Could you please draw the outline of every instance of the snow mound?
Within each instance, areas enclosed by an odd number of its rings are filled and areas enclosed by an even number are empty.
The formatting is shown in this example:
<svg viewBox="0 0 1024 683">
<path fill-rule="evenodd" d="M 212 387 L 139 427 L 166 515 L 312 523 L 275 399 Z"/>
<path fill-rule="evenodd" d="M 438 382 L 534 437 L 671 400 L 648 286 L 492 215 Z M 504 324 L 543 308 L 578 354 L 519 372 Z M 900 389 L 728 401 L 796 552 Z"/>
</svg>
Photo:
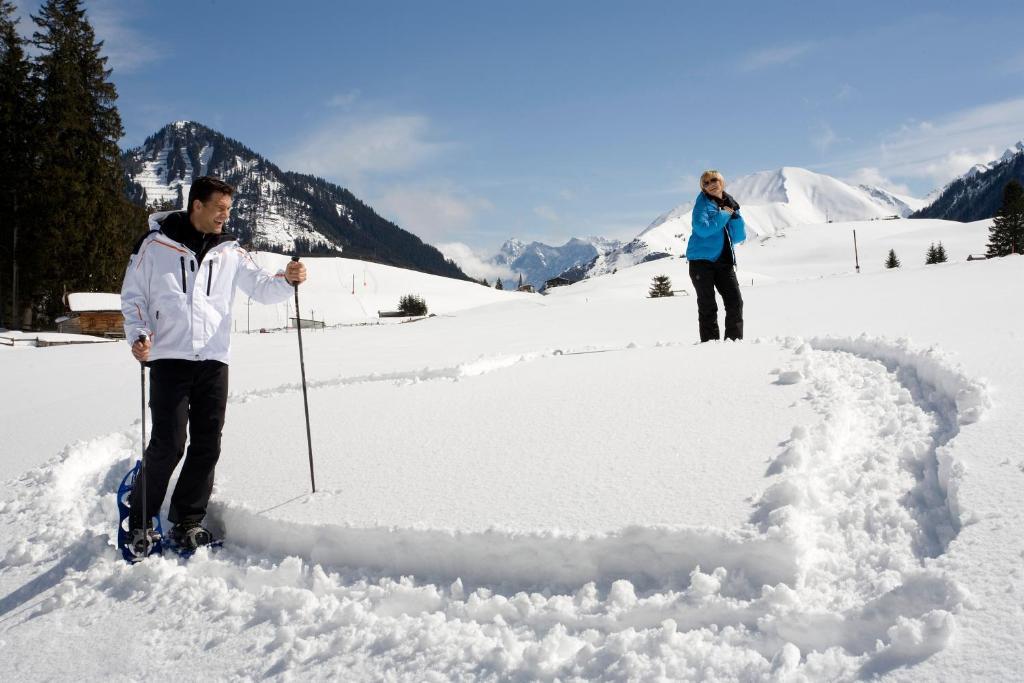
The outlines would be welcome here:
<svg viewBox="0 0 1024 683">
<path fill-rule="evenodd" d="M 227 677 L 352 675 L 362 679 L 415 676 L 428 669 L 445 678 L 592 678 L 843 679 L 872 676 L 921 661 L 944 647 L 956 632 L 955 616 L 967 598 L 967 592 L 925 559 L 941 554 L 965 520 L 954 502 L 959 467 L 954 438 L 984 416 L 990 402 L 984 382 L 970 378 L 938 352 L 877 338 L 766 339 L 758 343 L 611 349 L 639 360 L 650 353 L 687 354 L 696 368 L 703 353 L 729 353 L 738 358 L 782 354 L 784 362 L 765 376 L 804 378 L 773 391 L 804 391 L 815 418 L 794 425 L 780 452 L 767 453 L 769 485 L 754 501 L 748 520 L 731 531 L 643 524 L 600 533 L 346 526 L 342 521 L 301 523 L 218 498 L 212 515 L 229 530 L 230 543 L 216 556 L 201 552 L 190 561 L 154 558 L 132 568 L 117 560 L 109 540 L 116 484 L 140 448 L 136 428 L 68 446 L 60 458 L 23 476 L 15 499 L 0 505 L 0 515 L 18 542 L 4 551 L 3 571 L 52 566 L 36 588 L 29 584 L 0 605 L 6 613 L 27 602 L 33 591 L 53 587 L 50 596 L 28 608 L 29 619 L 60 609 L 101 608 L 107 614 L 128 599 L 161 616 L 160 630 L 195 633 L 196 663 Z M 458 382 L 446 376 L 433 383 L 456 392 L 471 382 L 495 381 L 506 387 L 529 367 L 550 376 L 553 363 L 601 363 L 603 354 L 537 353 L 474 362 Z M 261 656 L 220 656 L 234 636 L 256 629 L 261 635 Z M 431 384 L 375 384 L 395 397 Z M 316 495 L 330 503 L 336 491 Z"/>
</svg>

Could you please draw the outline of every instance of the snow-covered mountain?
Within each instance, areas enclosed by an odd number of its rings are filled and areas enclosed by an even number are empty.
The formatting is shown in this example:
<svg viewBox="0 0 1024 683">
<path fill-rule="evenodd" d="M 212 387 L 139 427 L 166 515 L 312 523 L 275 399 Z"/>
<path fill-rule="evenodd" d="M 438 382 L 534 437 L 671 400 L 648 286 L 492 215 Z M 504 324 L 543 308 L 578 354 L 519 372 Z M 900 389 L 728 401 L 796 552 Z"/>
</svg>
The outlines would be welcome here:
<svg viewBox="0 0 1024 683">
<path fill-rule="evenodd" d="M 839 221 L 866 220 L 908 216 L 918 202 L 912 198 L 903 197 L 879 188 L 851 185 L 834 177 L 795 167 L 784 167 L 778 170 L 761 172 L 742 177 L 730 184 L 727 189 L 741 204 L 748 226 L 752 225 L 759 235 L 769 235 L 791 226 Z"/>
<path fill-rule="evenodd" d="M 928 204 L 929 200 L 896 193 L 881 187 L 861 184 L 857 187 L 864 191 L 874 200 L 884 206 L 891 207 L 893 215 L 897 215 L 901 217 L 908 217 L 913 213 L 923 208 Z"/>
<path fill-rule="evenodd" d="M 528 283 L 539 289 L 545 281 L 566 271 L 589 263 L 599 256 L 615 250 L 623 246 L 620 241 L 593 236 L 584 238 L 573 238 L 561 246 L 552 246 L 535 241 L 528 244 L 516 239 L 510 239 L 504 243 L 497 254 L 490 259 L 493 264 L 506 266 L 514 272 L 523 274 L 524 283 Z M 518 280 L 508 280 L 503 283 L 508 287 L 518 284 Z"/>
<path fill-rule="evenodd" d="M 978 220 L 995 216 L 1002 203 L 1003 188 L 1012 178 L 1024 183 L 1024 141 L 1020 141 L 1005 151 L 1001 157 L 986 164 L 978 164 L 945 186 L 929 204 L 914 214 L 915 218 L 940 218 L 965 222 Z"/>
<path fill-rule="evenodd" d="M 873 220 L 908 216 L 923 204 L 921 200 L 901 195 L 876 187 L 851 185 L 834 177 L 795 167 L 785 167 L 776 170 L 754 173 L 727 183 L 727 190 L 740 203 L 747 227 L 748 239 L 765 238 L 775 235 L 789 227 L 838 221 Z M 606 273 L 654 259 L 684 254 L 689 233 L 693 202 L 689 201 L 660 216 L 632 241 L 621 248 L 597 258 L 585 267 L 568 274 L 569 279 L 576 280 Z"/>
<path fill-rule="evenodd" d="M 335 254 L 343 251 L 346 256 L 444 276 L 468 279 L 456 265 L 417 237 L 383 218 L 347 190 L 317 177 L 285 171 L 241 143 L 196 122 L 180 121 L 168 125 L 147 139 L 142 146 L 126 151 L 122 157 L 132 200 L 150 207 L 183 208 L 193 179 L 207 174 L 219 177 L 237 188 L 229 229 L 238 234 L 242 243 L 253 248 L 291 254 Z"/>
</svg>

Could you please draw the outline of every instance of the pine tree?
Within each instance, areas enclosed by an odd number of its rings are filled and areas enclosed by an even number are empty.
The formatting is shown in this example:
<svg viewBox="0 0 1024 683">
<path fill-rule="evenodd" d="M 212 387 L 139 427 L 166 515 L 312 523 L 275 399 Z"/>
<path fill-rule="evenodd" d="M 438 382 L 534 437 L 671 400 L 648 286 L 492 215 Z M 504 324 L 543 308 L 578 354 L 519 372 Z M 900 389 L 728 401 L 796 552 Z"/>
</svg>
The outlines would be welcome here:
<svg viewBox="0 0 1024 683">
<path fill-rule="evenodd" d="M 1003 256 L 1013 253 L 1024 253 L 1024 188 L 1018 180 L 1014 179 L 1008 182 L 1004 188 L 1002 205 L 990 228 L 987 249 L 988 257 Z"/>
<path fill-rule="evenodd" d="M 490 286 L 489 282 L 488 282 L 487 278 L 482 278 L 480 282 L 482 285 L 489 288 Z"/>
<path fill-rule="evenodd" d="M 945 263 L 948 259 L 947 254 L 941 241 L 940 241 L 936 249 L 936 258 L 935 263 Z"/>
<path fill-rule="evenodd" d="M 933 242 L 927 250 L 925 264 L 928 265 L 932 264 L 937 263 L 937 251 L 936 247 Z"/>
<path fill-rule="evenodd" d="M 31 290 L 37 311 L 51 317 L 63 309 L 63 295 L 75 291 L 117 291 L 132 242 L 144 229 L 144 212 L 130 205 L 126 198 L 117 142 L 124 132 L 115 106 L 116 92 L 95 34 L 85 15 L 81 0 L 47 0 L 33 20 L 40 29 L 34 33 L 32 42 L 40 52 L 34 63 L 34 75 L 39 91 L 38 123 L 40 131 L 38 149 L 40 195 L 46 199 L 35 208 L 33 235 L 34 253 L 27 259 L 34 279 Z M 51 257 L 56 250 L 62 257 Z"/>
<path fill-rule="evenodd" d="M 496 279 L 495 289 L 500 290 L 504 290 L 504 285 L 502 280 L 500 277 Z"/>
<path fill-rule="evenodd" d="M 425 300 L 423 298 L 413 294 L 409 294 L 401 297 L 398 310 L 405 315 L 416 316 L 423 316 L 427 314 L 428 310 Z"/>
<path fill-rule="evenodd" d="M 897 257 L 893 249 L 891 248 L 885 263 L 885 267 L 889 269 L 901 267 L 901 263 Z"/>
<path fill-rule="evenodd" d="M 35 97 L 30 65 L 24 49 L 25 42 L 18 33 L 13 5 L 7 0 L 0 0 L 0 327 L 6 322 L 13 328 L 21 324 L 17 317 L 18 301 L 22 301 L 19 268 L 24 268 L 25 245 L 29 243 L 23 230 L 33 199 L 32 190 L 38 167 L 35 162 L 33 151 L 38 130 L 35 125 Z"/>
<path fill-rule="evenodd" d="M 669 276 L 665 275 L 658 275 L 653 278 L 651 287 L 649 291 L 649 296 L 652 298 L 666 297 L 673 296 L 672 285 Z"/>
</svg>

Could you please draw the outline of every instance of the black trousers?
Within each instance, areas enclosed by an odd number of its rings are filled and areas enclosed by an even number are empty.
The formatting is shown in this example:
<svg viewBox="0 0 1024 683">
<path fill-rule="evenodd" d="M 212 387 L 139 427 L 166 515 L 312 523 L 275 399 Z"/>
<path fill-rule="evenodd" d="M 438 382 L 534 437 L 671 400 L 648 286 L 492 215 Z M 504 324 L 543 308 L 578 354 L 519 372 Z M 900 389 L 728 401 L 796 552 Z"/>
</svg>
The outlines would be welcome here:
<svg viewBox="0 0 1024 683">
<path fill-rule="evenodd" d="M 186 428 L 188 433 L 188 451 L 170 502 L 168 520 L 173 523 L 203 520 L 213 487 L 215 466 L 219 458 L 228 392 L 228 365 L 217 361 L 196 361 L 164 359 L 150 362 L 150 405 L 152 417 L 152 433 L 146 452 L 145 470 L 136 480 L 131 499 L 131 528 L 142 527 L 142 490 L 146 491 L 146 504 L 151 518 L 159 513 L 172 474 L 185 452 Z"/>
<path fill-rule="evenodd" d="M 697 296 L 700 342 L 719 339 L 718 310 L 715 294 L 716 288 L 723 299 L 725 310 L 725 339 L 743 339 L 743 303 L 734 265 L 726 260 L 711 261 L 703 260 L 689 261 L 689 274 Z"/>
</svg>

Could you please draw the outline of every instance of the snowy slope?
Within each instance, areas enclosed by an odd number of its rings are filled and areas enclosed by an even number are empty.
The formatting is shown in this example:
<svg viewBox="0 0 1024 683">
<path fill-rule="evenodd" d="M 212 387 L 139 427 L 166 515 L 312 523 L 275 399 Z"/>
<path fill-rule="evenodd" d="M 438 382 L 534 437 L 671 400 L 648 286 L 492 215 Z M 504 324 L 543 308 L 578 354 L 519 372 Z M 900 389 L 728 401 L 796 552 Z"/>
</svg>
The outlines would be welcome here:
<svg viewBox="0 0 1024 683">
<path fill-rule="evenodd" d="M 918 198 L 898 193 L 876 186 L 862 185 L 856 186 L 865 192 L 875 201 L 891 209 L 891 215 L 896 215 L 902 217 L 908 217 L 913 213 L 923 208 L 929 203 L 927 199 Z"/>
<path fill-rule="evenodd" d="M 776 234 L 791 226 L 843 221 L 857 221 L 881 219 L 907 215 L 920 204 L 919 200 L 905 197 L 877 188 L 850 185 L 833 177 L 794 167 L 785 167 L 779 170 L 761 172 L 739 178 L 728 186 L 728 191 L 734 195 L 741 205 L 748 224 L 760 236 Z"/>
<path fill-rule="evenodd" d="M 303 318 L 312 318 L 329 325 L 379 323 L 379 311 L 397 311 L 402 296 L 413 293 L 425 299 L 429 314 L 444 315 L 468 308 L 529 295 L 517 292 L 496 290 L 470 281 L 443 278 L 415 271 L 358 260 L 338 257 L 324 257 L 304 259 L 311 279 L 301 288 L 299 301 Z M 233 313 L 236 331 L 255 330 L 262 328 L 285 328 L 295 312 L 294 299 L 272 306 L 251 302 L 240 292 L 234 300 Z M 258 264 L 272 272 L 283 270 L 290 259 L 286 256 L 269 252 L 254 252 L 253 257 Z"/>
<path fill-rule="evenodd" d="M 220 554 L 126 567 L 109 544 L 115 483 L 138 452 L 138 371 L 123 345 L 0 350 L 0 372 L 19 388 L 0 403 L 7 479 L 0 515 L 0 660 L 11 679 L 180 678 L 183 660 L 211 679 L 466 680 L 852 680 L 1015 680 L 1020 657 L 1022 525 L 1024 369 L 1015 359 L 1024 319 L 984 290 L 1020 295 L 1024 257 L 966 263 L 962 258 L 984 244 L 988 225 L 933 221 L 868 222 L 800 227 L 744 251 L 755 284 L 743 280 L 748 342 L 696 345 L 695 297 L 645 298 L 652 276 L 667 273 L 679 290 L 687 287 L 685 260 L 664 258 L 537 296 L 507 294 L 483 306 L 462 290 L 446 315 L 406 325 L 340 327 L 304 336 L 319 493 L 310 496 L 294 334 L 236 335 L 229 412 L 211 517 L 232 539 Z M 326 310 L 352 286 L 337 261 L 313 262 L 307 291 Z M 873 255 L 853 274 L 848 238 L 853 228 L 872 255 L 892 239 L 906 266 L 889 271 Z M 953 261 L 925 267 L 908 256 L 941 238 Z M 66 381 L 73 371 L 96 379 L 80 394 Z"/>
</svg>

